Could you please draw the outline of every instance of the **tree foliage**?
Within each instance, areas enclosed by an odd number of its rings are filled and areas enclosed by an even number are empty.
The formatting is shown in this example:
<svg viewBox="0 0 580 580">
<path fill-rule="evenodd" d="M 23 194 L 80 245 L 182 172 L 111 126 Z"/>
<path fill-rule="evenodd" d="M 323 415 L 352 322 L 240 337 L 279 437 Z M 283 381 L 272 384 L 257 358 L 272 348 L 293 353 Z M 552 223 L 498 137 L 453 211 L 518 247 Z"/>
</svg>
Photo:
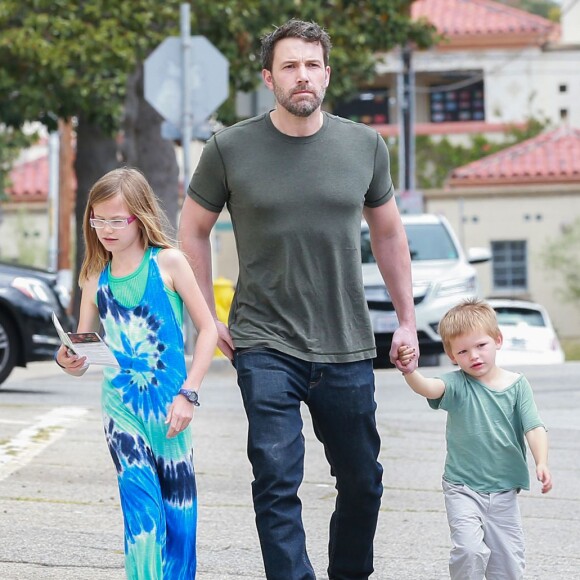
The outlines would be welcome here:
<svg viewBox="0 0 580 580">
<path fill-rule="evenodd" d="M 41 120 L 51 126 L 55 117 L 65 118 L 81 114 L 102 130 L 113 131 L 120 127 L 128 77 L 144 59 L 166 36 L 179 34 L 180 1 L 134 0 L 128 3 L 111 0 L 3 0 L 0 12 L 0 91 L 7 96 L 0 105 L 0 121 L 17 127 L 25 120 Z M 317 20 L 330 31 L 335 47 L 331 58 L 335 73 L 329 97 L 343 94 L 373 75 L 373 54 L 409 40 L 423 47 L 432 41 L 435 29 L 423 23 L 411 22 L 404 13 L 409 0 L 374 0 L 364 1 L 342 0 L 273 0 L 267 3 L 262 0 L 197 0 L 191 3 L 192 33 L 204 35 L 220 49 L 229 60 L 232 90 L 250 90 L 257 84 L 259 38 L 289 17 Z"/>
<path fill-rule="evenodd" d="M 128 2 L 113 0 L 1 0 L 0 5 L 0 84 L 0 123 L 19 128 L 24 122 L 38 120 L 54 129 L 58 118 L 77 118 L 77 146 L 75 166 L 77 177 L 77 248 L 83 248 L 80 221 L 88 190 L 95 180 L 122 160 L 142 169 L 159 195 L 169 206 L 177 203 L 177 164 L 170 143 L 162 141 L 159 130 L 161 119 L 144 100 L 142 92 L 142 62 L 165 37 L 179 35 L 180 0 L 132 0 Z M 328 98 L 332 100 L 353 91 L 357 85 L 372 78 L 374 71 L 374 54 L 409 41 L 426 48 L 434 39 L 435 31 L 431 25 L 411 21 L 408 16 L 409 0 L 207 0 L 191 0 L 191 33 L 206 36 L 230 61 L 230 98 L 218 112 L 218 119 L 227 125 L 235 121 L 234 97 L 237 90 L 251 90 L 258 84 L 260 67 L 258 56 L 260 37 L 291 17 L 317 21 L 329 30 L 334 46 L 331 61 L 333 72 Z M 117 135 L 124 130 L 124 147 L 119 151 Z"/>
<path fill-rule="evenodd" d="M 542 259 L 546 267 L 560 277 L 564 285 L 557 290 L 564 301 L 570 302 L 580 308 L 580 255 L 577 250 L 580 246 L 580 218 L 575 218 L 577 219 L 565 227 L 560 235 L 556 238 L 548 241 L 542 254 Z"/>
<path fill-rule="evenodd" d="M 551 0 L 499 0 L 500 2 L 508 5 L 546 18 L 555 22 L 559 22 L 560 20 L 561 7 L 559 2 Z"/>
<path fill-rule="evenodd" d="M 507 131 L 505 137 L 501 142 L 491 141 L 483 135 L 479 134 L 473 136 L 469 144 L 465 145 L 452 143 L 448 138 L 437 140 L 427 136 L 417 136 L 415 141 L 416 160 L 415 158 L 417 190 L 441 188 L 452 170 L 534 137 L 547 127 L 546 121 L 531 118 L 523 129 L 514 127 Z M 398 149 L 397 144 L 389 145 L 391 156 L 391 170 L 394 182 L 398 184 Z"/>
<path fill-rule="evenodd" d="M 0 201 L 4 201 L 7 197 L 5 193 L 6 189 L 12 185 L 8 178 L 8 174 L 13 162 L 17 157 L 21 150 L 31 145 L 36 139 L 36 134 L 27 134 L 18 129 L 4 126 L 0 128 Z"/>
</svg>

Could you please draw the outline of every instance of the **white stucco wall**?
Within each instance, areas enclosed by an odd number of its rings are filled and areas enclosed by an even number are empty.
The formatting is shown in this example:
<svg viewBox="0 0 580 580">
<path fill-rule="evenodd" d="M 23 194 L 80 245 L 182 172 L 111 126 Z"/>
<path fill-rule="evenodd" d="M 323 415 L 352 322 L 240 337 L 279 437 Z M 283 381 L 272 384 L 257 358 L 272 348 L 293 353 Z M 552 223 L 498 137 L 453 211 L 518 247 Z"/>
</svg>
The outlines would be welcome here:
<svg viewBox="0 0 580 580">
<path fill-rule="evenodd" d="M 470 50 L 449 52 L 434 50 L 413 53 L 413 63 L 418 91 L 416 98 L 416 122 L 429 122 L 429 99 L 425 90 L 430 80 L 424 75 L 429 74 L 461 71 L 476 81 L 480 79 L 478 73 L 483 76 L 485 95 L 485 120 L 489 123 L 515 123 L 524 122 L 531 117 L 546 119 L 554 126 L 562 122 L 559 110 L 566 109 L 568 113 L 567 123 L 575 127 L 580 127 L 580 72 L 580 46 L 559 47 L 547 51 L 535 46 L 521 49 L 499 50 Z M 377 64 L 377 74 L 382 75 L 396 74 L 400 68 L 400 57 L 394 52 L 387 55 L 384 61 Z M 566 86 L 566 92 L 560 92 L 560 86 Z"/>
</svg>

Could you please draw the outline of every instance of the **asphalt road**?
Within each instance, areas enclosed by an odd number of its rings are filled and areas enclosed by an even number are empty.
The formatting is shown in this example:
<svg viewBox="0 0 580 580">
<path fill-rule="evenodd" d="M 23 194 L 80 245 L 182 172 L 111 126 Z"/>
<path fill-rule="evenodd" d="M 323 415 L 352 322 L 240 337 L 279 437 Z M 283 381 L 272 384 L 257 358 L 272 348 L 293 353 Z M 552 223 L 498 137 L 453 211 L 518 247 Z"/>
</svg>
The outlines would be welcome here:
<svg viewBox="0 0 580 580">
<path fill-rule="evenodd" d="M 115 473 L 102 433 L 99 405 L 100 370 L 91 370 L 81 380 L 66 376 L 52 363 L 38 363 L 25 370 L 18 368 L 0 390 L 0 580 L 120 580 L 124 579 L 122 522 L 118 501 Z M 378 422 L 383 442 L 381 457 L 385 490 L 376 541 L 375 564 L 377 580 L 435 580 L 447 578 L 448 530 L 440 484 L 444 455 L 445 412 L 430 410 L 422 398 L 411 392 L 394 369 L 377 371 Z M 205 383 L 194 423 L 196 467 L 199 503 L 198 549 L 198 580 L 234 580 L 264 578 L 254 524 L 250 492 L 251 472 L 245 456 L 245 419 L 233 370 L 224 361 L 216 361 Z M 555 489 L 542 497 L 536 484 L 520 498 L 527 543 L 527 580 L 578 580 L 580 569 L 580 362 L 554 367 L 528 367 L 523 370 L 532 383 L 541 414 L 549 429 L 551 466 Z M 301 492 L 310 555 L 319 578 L 325 578 L 327 527 L 334 500 L 334 487 L 321 447 L 314 438 L 306 409 L 304 413 L 307 448 L 305 477 Z M 430 376 L 443 369 L 422 369 Z"/>
</svg>

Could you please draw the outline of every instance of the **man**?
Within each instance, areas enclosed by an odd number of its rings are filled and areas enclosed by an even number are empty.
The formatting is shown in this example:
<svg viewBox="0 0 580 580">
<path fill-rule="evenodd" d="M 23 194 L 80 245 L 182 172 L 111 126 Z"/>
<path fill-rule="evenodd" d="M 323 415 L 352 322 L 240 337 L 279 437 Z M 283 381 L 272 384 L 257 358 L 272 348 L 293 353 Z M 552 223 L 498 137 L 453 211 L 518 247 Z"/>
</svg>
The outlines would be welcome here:
<svg viewBox="0 0 580 580">
<path fill-rule="evenodd" d="M 263 80 L 275 96 L 276 108 L 268 113 L 242 122 L 220 132 L 207 143 L 191 181 L 180 221 L 180 238 L 208 302 L 213 307 L 209 235 L 221 211 L 226 203 L 232 218 L 239 259 L 239 275 L 228 326 L 218 322 L 219 346 L 234 364 L 248 420 L 248 456 L 253 466 L 253 501 L 267 579 L 299 580 L 316 578 L 306 552 L 298 490 L 303 476 L 304 448 L 300 404 L 308 404 L 316 435 L 322 443 L 339 491 L 330 524 L 328 575 L 332 579 L 366 579 L 373 573 L 373 542 L 382 492 L 382 468 L 378 461 L 380 442 L 376 427 L 372 359 L 376 353 L 362 282 L 360 240 L 361 215 L 369 224 L 374 253 L 394 304 L 400 325 L 394 335 L 390 356 L 400 371 L 410 372 L 416 368 L 416 358 L 405 368 L 397 359 L 399 346 L 406 343 L 418 350 L 411 282 L 409 249 L 394 197 L 387 150 L 383 139 L 372 129 L 322 112 L 321 107 L 330 76 L 330 36 L 316 24 L 292 19 L 262 39 Z"/>
</svg>

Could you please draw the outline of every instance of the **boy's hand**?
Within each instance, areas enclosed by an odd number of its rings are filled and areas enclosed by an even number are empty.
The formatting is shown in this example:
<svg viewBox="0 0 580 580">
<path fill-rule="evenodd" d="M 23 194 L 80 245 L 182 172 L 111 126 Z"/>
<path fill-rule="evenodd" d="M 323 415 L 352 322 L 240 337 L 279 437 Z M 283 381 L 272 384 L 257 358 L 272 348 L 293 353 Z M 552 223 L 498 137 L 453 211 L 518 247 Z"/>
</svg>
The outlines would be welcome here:
<svg viewBox="0 0 580 580">
<path fill-rule="evenodd" d="M 549 492 L 552 488 L 552 480 L 550 472 L 546 464 L 538 464 L 536 467 L 536 474 L 538 481 L 542 482 L 542 487 L 541 491 L 543 494 Z"/>
<path fill-rule="evenodd" d="M 415 349 L 406 345 L 401 345 L 398 350 L 398 358 L 402 365 L 406 366 L 415 359 L 416 355 Z"/>
</svg>

